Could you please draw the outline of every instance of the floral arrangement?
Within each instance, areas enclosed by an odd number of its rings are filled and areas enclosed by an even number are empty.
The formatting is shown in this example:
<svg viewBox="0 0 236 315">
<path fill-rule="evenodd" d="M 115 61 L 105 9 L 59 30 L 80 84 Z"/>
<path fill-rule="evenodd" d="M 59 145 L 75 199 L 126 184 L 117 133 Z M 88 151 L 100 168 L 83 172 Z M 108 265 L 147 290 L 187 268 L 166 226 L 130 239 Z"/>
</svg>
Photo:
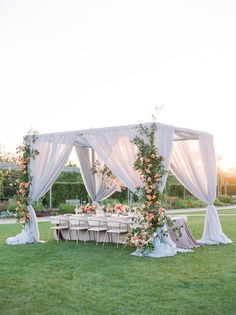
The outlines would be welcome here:
<svg viewBox="0 0 236 315">
<path fill-rule="evenodd" d="M 27 208 L 29 204 L 29 192 L 32 180 L 31 174 L 30 176 L 28 166 L 31 158 L 36 158 L 34 157 L 40 153 L 36 150 L 32 149 L 31 144 L 35 142 L 37 137 L 36 138 L 37 132 L 30 130 L 27 135 L 24 139 L 24 144 L 18 147 L 16 152 L 17 156 L 17 161 L 19 165 L 19 175 L 16 179 L 13 185 L 17 187 L 16 200 L 17 207 L 15 208 L 16 212 L 17 221 L 24 225 L 30 222 L 30 214 Z"/>
<path fill-rule="evenodd" d="M 79 213 L 82 214 L 95 214 L 96 212 L 96 208 L 98 208 L 94 205 L 87 203 L 88 204 L 81 205 L 79 209 Z"/>
<path fill-rule="evenodd" d="M 139 210 L 139 215 L 136 216 L 133 221 L 133 226 L 127 236 L 127 244 L 142 249 L 153 248 L 153 242 L 157 234 L 158 228 L 162 228 L 165 223 L 172 225 L 171 219 L 165 215 L 165 209 L 161 205 L 160 198 L 161 194 L 159 188 L 162 178 L 166 171 L 163 166 L 163 157 L 159 155 L 155 144 L 156 140 L 156 124 L 152 122 L 150 129 L 140 124 L 138 127 L 138 131 L 139 135 L 135 137 L 132 141 L 138 148 L 137 158 L 134 163 L 134 168 L 139 172 L 143 185 L 137 189 L 138 194 L 141 196 L 142 204 Z"/>
<path fill-rule="evenodd" d="M 108 214 L 109 213 L 120 215 L 127 215 L 129 211 L 129 207 L 127 205 L 121 204 L 113 204 L 115 205 L 108 206 L 106 210 Z"/>
<path fill-rule="evenodd" d="M 121 191 L 126 187 L 113 175 L 112 171 L 104 164 L 103 166 L 97 159 L 94 163 L 93 167 L 91 169 L 92 173 L 96 174 L 97 173 L 99 172 L 102 176 L 104 183 L 108 189 L 115 184 L 117 191 Z"/>
</svg>

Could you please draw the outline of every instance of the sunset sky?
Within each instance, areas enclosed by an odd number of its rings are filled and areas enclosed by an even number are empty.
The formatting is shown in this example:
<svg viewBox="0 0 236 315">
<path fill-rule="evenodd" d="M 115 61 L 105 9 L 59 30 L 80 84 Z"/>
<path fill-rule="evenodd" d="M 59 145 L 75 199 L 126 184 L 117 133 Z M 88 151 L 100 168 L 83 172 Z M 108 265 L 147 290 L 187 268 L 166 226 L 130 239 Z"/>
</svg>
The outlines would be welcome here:
<svg viewBox="0 0 236 315">
<path fill-rule="evenodd" d="M 41 133 L 74 130 L 151 121 L 155 106 L 164 105 L 157 118 L 160 122 L 177 126 L 206 131 L 213 134 L 217 153 L 222 157 L 222 166 L 229 167 L 236 166 L 235 134 L 236 110 L 236 1 L 224 0 L 152 0 L 106 0 L 83 1 L 37 0 L 0 0 L 0 104 L 1 108 L 0 143 L 7 151 L 13 151 L 21 143 L 23 137 L 31 127 Z"/>
</svg>

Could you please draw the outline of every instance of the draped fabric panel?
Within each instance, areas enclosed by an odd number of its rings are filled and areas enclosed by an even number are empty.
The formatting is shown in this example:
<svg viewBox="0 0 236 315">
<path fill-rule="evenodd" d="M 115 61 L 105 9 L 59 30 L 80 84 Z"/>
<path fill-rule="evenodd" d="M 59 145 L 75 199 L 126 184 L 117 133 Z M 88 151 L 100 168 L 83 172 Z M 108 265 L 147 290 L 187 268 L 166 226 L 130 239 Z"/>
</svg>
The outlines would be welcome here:
<svg viewBox="0 0 236 315">
<path fill-rule="evenodd" d="M 207 179 L 204 170 L 199 150 L 199 144 L 198 140 L 185 140 L 183 141 L 176 141 L 173 146 L 173 148 L 170 167 L 173 173 L 178 180 L 197 198 L 208 204 L 207 187 Z"/>
<path fill-rule="evenodd" d="M 175 176 L 194 196 L 208 205 L 207 215 L 205 221 L 204 234 L 201 241 L 206 244 L 210 244 L 227 243 L 231 242 L 222 232 L 221 226 L 217 212 L 213 204 L 216 196 L 216 168 L 215 155 L 212 138 L 205 134 L 199 135 L 199 140 L 184 140 L 175 142 L 173 148 L 170 167 Z"/>
<path fill-rule="evenodd" d="M 213 203 L 216 197 L 217 170 L 215 154 L 212 136 L 210 135 L 204 135 L 200 132 L 199 137 L 200 150 L 203 162 L 204 169 L 207 179 L 208 205 L 207 212 L 205 218 L 204 230 L 202 237 L 200 241 L 205 244 L 215 244 L 219 243 L 226 244 L 233 242 L 223 233 L 217 210 Z"/>
<path fill-rule="evenodd" d="M 30 164 L 30 171 L 32 178 L 32 184 L 30 190 L 30 204 L 29 211 L 31 215 L 31 227 L 36 241 L 39 241 L 39 233 L 36 215 L 34 210 L 32 204 L 46 193 L 50 188 L 54 182 L 61 172 L 68 158 L 73 146 L 73 144 L 76 134 L 70 133 L 60 134 L 55 134 L 53 139 L 50 139 L 50 142 L 47 141 L 47 137 L 45 136 L 44 140 L 38 141 L 34 144 L 34 149 L 37 149 L 39 152 L 35 159 L 31 159 Z"/>
<path fill-rule="evenodd" d="M 101 173 L 97 172 L 98 173 L 92 173 L 91 170 L 95 162 L 97 159 L 102 167 L 104 164 L 98 157 L 97 155 L 92 148 L 86 147 L 76 147 L 75 149 L 79 160 L 81 173 L 86 189 L 90 196 L 92 200 L 98 202 L 103 200 L 113 194 L 116 190 L 116 185 L 112 185 L 112 186 L 108 188 L 106 184 L 105 180 Z"/>
<path fill-rule="evenodd" d="M 85 134 L 84 136 L 96 152 L 99 157 L 119 180 L 133 192 L 136 192 L 136 189 L 142 185 L 142 183 L 137 172 L 133 169 L 133 162 L 135 161 L 137 152 L 134 144 L 130 142 L 137 134 L 136 130 L 132 128 L 128 128 L 116 129 L 108 128 L 106 129 L 104 128 L 100 130 L 98 129 L 94 130 L 92 134 Z"/>
<path fill-rule="evenodd" d="M 136 192 L 137 187 L 142 187 L 142 183 L 137 172 L 132 168 L 137 155 L 137 147 L 131 142 L 138 134 L 137 129 L 133 127 L 124 127 L 119 129 L 104 128 L 101 130 L 93 130 L 93 134 L 85 134 L 84 136 L 96 152 L 117 178 L 133 192 Z M 174 127 L 167 127 L 161 124 L 157 124 L 157 145 L 159 154 L 165 157 L 163 164 L 166 170 L 169 170 L 171 152 L 172 150 Z M 164 188 L 168 174 L 165 175 L 162 181 L 160 188 L 161 192 Z M 144 125 L 147 127 L 151 127 L 150 123 Z"/>
<path fill-rule="evenodd" d="M 163 165 L 166 171 L 170 171 L 169 170 L 170 166 L 170 162 L 173 144 L 174 128 L 175 127 L 169 126 L 165 126 L 161 124 L 157 124 L 157 146 L 159 154 L 164 158 L 163 163 Z M 159 187 L 160 191 L 162 192 L 165 186 L 168 175 L 168 172 L 163 177 Z"/>
</svg>

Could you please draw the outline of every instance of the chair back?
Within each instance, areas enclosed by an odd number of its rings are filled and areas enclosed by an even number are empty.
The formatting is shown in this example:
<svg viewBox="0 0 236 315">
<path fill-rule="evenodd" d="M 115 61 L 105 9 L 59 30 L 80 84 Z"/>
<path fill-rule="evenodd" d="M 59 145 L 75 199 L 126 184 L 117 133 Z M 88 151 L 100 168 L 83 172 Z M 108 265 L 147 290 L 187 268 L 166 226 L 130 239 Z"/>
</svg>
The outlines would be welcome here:
<svg viewBox="0 0 236 315">
<path fill-rule="evenodd" d="M 50 215 L 49 220 L 51 224 L 52 225 L 56 225 L 60 223 L 60 221 L 58 217 L 56 216 L 51 216 Z"/>
<path fill-rule="evenodd" d="M 104 218 L 94 217 L 89 217 L 88 218 L 87 217 L 88 223 L 91 228 L 94 227 L 106 227 L 107 225 L 107 223 L 105 219 Z"/>
<path fill-rule="evenodd" d="M 52 225 L 59 225 L 57 224 L 61 225 L 70 227 L 69 226 L 69 217 L 67 216 L 59 215 L 57 216 L 51 216 L 49 219 Z"/>
<path fill-rule="evenodd" d="M 69 218 L 69 222 L 71 227 L 74 226 L 84 226 L 89 227 L 87 218 L 86 217 L 76 216 L 70 216 Z"/>
<path fill-rule="evenodd" d="M 107 219 L 107 225 L 109 229 L 115 229 L 119 230 L 126 231 L 128 232 L 129 228 L 129 222 L 125 220 L 119 219 L 109 219 L 111 218 Z"/>
</svg>

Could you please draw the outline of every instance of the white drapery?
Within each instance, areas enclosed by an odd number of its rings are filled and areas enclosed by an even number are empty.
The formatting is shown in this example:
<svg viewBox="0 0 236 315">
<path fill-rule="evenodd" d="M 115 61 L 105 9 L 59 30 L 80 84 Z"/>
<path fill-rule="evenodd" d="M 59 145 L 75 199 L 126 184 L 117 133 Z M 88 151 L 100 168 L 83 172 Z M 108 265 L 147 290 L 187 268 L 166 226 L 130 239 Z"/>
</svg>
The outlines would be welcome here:
<svg viewBox="0 0 236 315">
<path fill-rule="evenodd" d="M 112 185 L 108 188 L 104 178 L 100 172 L 94 173 L 91 172 L 91 168 L 93 167 L 96 160 L 100 161 L 101 168 L 104 164 L 99 158 L 92 148 L 88 147 L 76 147 L 76 150 L 80 165 L 80 169 L 84 184 L 88 193 L 93 201 L 98 202 L 103 200 L 113 194 L 116 190 L 116 185 Z"/>
<path fill-rule="evenodd" d="M 84 136 L 88 142 L 95 151 L 99 157 L 107 166 L 118 179 L 133 192 L 142 185 L 142 183 L 137 172 L 134 170 L 133 165 L 137 152 L 135 145 L 130 142 L 137 134 L 136 128 L 123 127 L 122 129 L 118 128 L 108 128 L 96 129 L 91 133 L 85 134 Z"/>
<path fill-rule="evenodd" d="M 54 134 L 54 139 L 50 139 L 46 136 L 43 141 L 35 143 L 34 148 L 39 151 L 39 155 L 37 155 L 35 159 L 31 159 L 30 167 L 30 171 L 32 178 L 32 184 L 30 190 L 30 205 L 31 205 L 48 191 L 54 182 L 60 174 L 68 158 L 73 146 L 75 140 L 76 134 L 74 133 L 70 133 L 60 134 Z M 31 222 L 33 229 L 36 242 L 39 240 L 39 232 L 35 230 L 36 226 L 34 218 Z M 33 209 L 33 212 L 31 206 L 31 212 L 35 213 Z"/>
<path fill-rule="evenodd" d="M 67 160 L 72 149 L 76 134 L 72 133 L 67 133 L 63 134 L 59 133 L 49 137 L 45 136 L 42 141 L 37 141 L 33 146 L 33 148 L 39 151 L 39 155 L 36 155 L 35 159 L 31 159 L 30 164 L 30 173 L 32 177 L 32 183 L 30 189 L 30 193 L 29 197 L 30 201 L 30 206 L 27 208 L 31 215 L 30 225 L 28 223 L 19 235 L 7 239 L 6 243 L 11 245 L 39 242 L 40 237 L 37 220 L 32 204 L 47 192 L 62 170 Z"/>
<path fill-rule="evenodd" d="M 174 127 L 172 126 L 166 126 L 162 124 L 158 124 L 157 127 L 157 145 L 158 153 L 164 158 L 163 163 L 163 165 L 166 171 L 170 171 L 169 170 L 170 166 L 170 162 L 173 144 L 174 131 Z M 160 191 L 162 192 L 165 186 L 168 175 L 168 172 L 163 177 L 159 187 Z"/>
<path fill-rule="evenodd" d="M 216 197 L 216 162 L 212 138 L 209 134 L 199 134 L 199 139 L 176 141 L 173 148 L 171 160 L 171 169 L 176 178 L 196 197 L 208 205 L 203 235 L 200 241 L 205 244 L 217 244 L 221 243 L 226 244 L 232 242 L 223 233 L 217 212 L 215 207 L 213 204 Z"/>
<path fill-rule="evenodd" d="M 139 177 L 139 175 L 133 168 L 133 164 L 136 159 L 137 153 L 137 147 L 131 142 L 137 134 L 137 128 L 132 126 L 133 127 L 115 128 L 99 129 L 93 130 L 92 134 L 85 134 L 84 137 L 87 141 L 94 149 L 107 166 L 111 169 L 112 173 L 134 193 L 138 187 L 142 187 L 142 182 Z M 163 161 L 163 165 L 166 170 L 169 171 L 170 159 L 172 150 L 173 142 L 174 127 L 170 126 L 166 126 L 162 124 L 157 124 L 157 146 L 159 154 L 165 157 Z M 158 188 L 162 191 L 164 188 L 168 174 L 168 172 L 162 179 L 161 186 Z M 148 123 L 143 126 L 150 127 L 151 123 Z"/>
<path fill-rule="evenodd" d="M 205 217 L 205 221 L 203 234 L 200 242 L 207 244 L 226 244 L 233 242 L 223 233 L 221 225 L 218 214 L 216 208 L 213 204 L 216 197 L 216 188 L 217 178 L 216 163 L 212 163 L 211 159 L 208 157 L 215 155 L 212 136 L 208 135 L 206 136 L 200 133 L 199 138 L 200 150 L 203 162 L 204 170 L 208 179 L 207 183 L 208 193 L 208 205 L 207 212 Z M 213 160 L 216 161 L 216 159 Z"/>
</svg>

